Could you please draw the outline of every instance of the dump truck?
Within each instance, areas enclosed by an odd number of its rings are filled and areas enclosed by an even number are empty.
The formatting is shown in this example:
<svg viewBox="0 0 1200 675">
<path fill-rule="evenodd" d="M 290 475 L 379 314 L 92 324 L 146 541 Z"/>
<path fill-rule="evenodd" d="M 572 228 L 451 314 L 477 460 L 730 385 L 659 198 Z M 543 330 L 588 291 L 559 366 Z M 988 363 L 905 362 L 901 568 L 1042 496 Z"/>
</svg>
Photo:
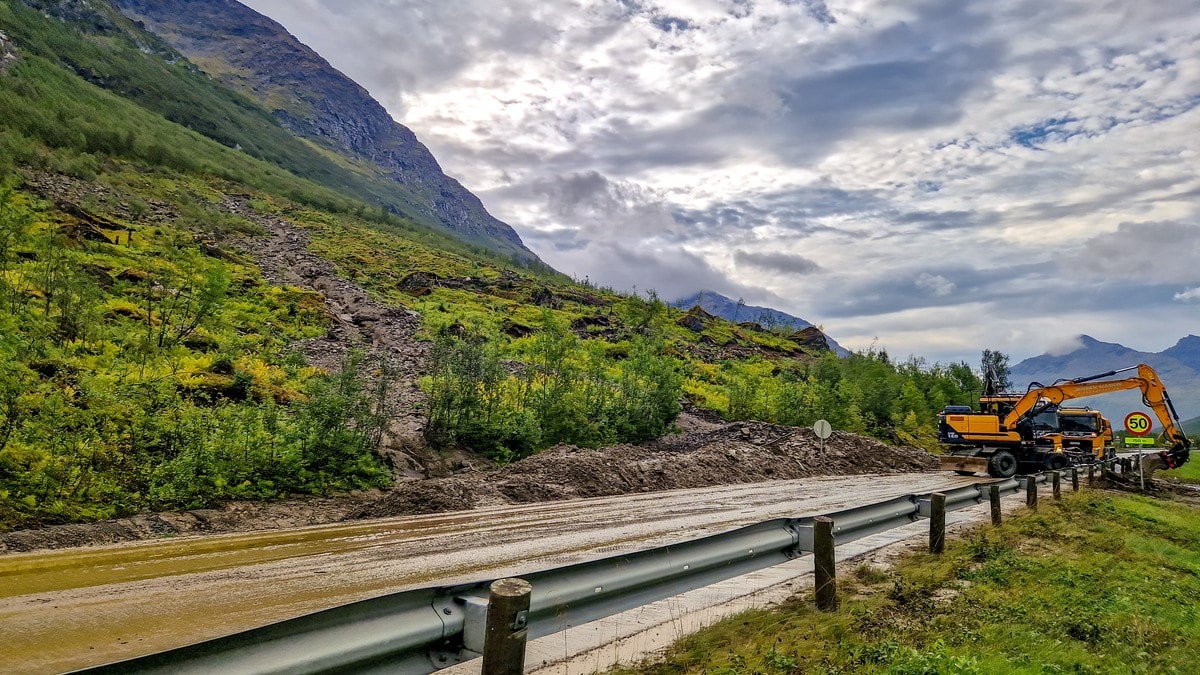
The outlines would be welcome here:
<svg viewBox="0 0 1200 675">
<path fill-rule="evenodd" d="M 1145 363 L 1130 367 L 1045 385 L 1035 382 L 1022 394 L 997 392 L 993 375 L 988 373 L 978 413 L 967 406 L 948 406 L 938 417 L 939 441 L 948 452 L 941 459 L 942 467 L 962 474 L 985 473 L 995 477 L 1009 477 L 1017 473 L 1056 469 L 1105 457 L 1111 450 L 1113 436 L 1110 422 L 1098 412 L 1087 408 L 1073 408 L 1060 406 L 1066 400 L 1125 390 L 1140 389 L 1144 404 L 1154 412 L 1162 426 L 1160 443 L 1165 449 L 1159 454 L 1165 467 L 1173 468 L 1188 461 L 1190 442 L 1180 428 L 1178 417 L 1166 389 L 1155 371 Z M 1119 378 L 1113 377 L 1136 370 L 1136 375 Z"/>
</svg>

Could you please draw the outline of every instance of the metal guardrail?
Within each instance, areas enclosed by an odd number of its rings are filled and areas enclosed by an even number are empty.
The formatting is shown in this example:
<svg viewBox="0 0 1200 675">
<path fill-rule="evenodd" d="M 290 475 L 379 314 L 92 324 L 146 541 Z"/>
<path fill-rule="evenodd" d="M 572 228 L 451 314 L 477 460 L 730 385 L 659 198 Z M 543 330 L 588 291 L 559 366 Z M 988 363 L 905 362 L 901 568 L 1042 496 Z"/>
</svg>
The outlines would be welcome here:
<svg viewBox="0 0 1200 675">
<path fill-rule="evenodd" d="M 197 644 L 82 671 L 89 673 L 312 673 L 333 672 L 426 674 L 481 655 L 490 580 L 468 584 L 411 590 L 365 600 Z M 527 619 L 530 640 L 712 584 L 788 561 L 813 551 L 815 516 L 769 520 L 716 535 L 624 555 L 520 575 L 534 587 Z M 837 544 L 847 543 L 930 516 L 931 493 L 902 496 L 879 503 L 823 514 L 834 521 L 833 531 Z M 1022 492 L 1026 480 L 1047 483 L 1047 473 L 945 490 L 947 511 L 969 507 L 987 500 L 990 487 L 997 484 L 1002 494 Z M 1063 470 L 1068 477 L 1078 466 Z"/>
</svg>

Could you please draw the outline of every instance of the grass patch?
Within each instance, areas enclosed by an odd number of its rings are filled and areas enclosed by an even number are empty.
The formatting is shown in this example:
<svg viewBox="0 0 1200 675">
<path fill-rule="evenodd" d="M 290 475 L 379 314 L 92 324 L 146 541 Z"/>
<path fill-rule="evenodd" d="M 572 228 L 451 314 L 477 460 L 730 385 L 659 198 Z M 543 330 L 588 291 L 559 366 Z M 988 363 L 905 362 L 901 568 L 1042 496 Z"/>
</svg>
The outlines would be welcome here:
<svg viewBox="0 0 1200 675">
<path fill-rule="evenodd" d="M 841 580 L 843 607 L 833 614 L 818 613 L 807 596 L 797 597 L 776 610 L 746 612 L 678 642 L 663 661 L 612 672 L 687 673 L 939 673 L 1194 672 L 1194 657 L 1200 650 L 1200 510 L 1179 502 L 1084 492 L 1012 519 L 1002 527 L 982 529 L 948 544 L 945 555 L 915 554 L 902 559 L 890 573 L 863 567 Z"/>
<path fill-rule="evenodd" d="M 1200 483 L 1200 461 L 1190 461 L 1177 469 L 1169 471 L 1161 472 L 1158 475 L 1169 478 L 1174 478 L 1183 482 L 1194 483 Z"/>
</svg>

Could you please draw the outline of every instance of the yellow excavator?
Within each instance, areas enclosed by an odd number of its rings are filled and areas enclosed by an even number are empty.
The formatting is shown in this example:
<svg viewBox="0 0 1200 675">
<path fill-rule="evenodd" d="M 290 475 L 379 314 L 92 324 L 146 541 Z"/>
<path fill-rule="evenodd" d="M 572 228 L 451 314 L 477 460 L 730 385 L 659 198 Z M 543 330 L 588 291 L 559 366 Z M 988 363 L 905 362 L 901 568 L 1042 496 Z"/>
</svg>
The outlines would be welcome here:
<svg viewBox="0 0 1200 675">
<path fill-rule="evenodd" d="M 1049 386 L 1034 382 L 1024 394 L 999 393 L 994 373 L 987 374 L 979 413 L 966 406 L 948 406 L 939 416 L 939 440 L 949 452 L 941 457 L 942 467 L 966 475 L 985 472 L 994 477 L 1010 477 L 1020 470 L 1024 472 L 1061 468 L 1110 453 L 1113 435 L 1110 422 L 1096 411 L 1086 408 L 1064 408 L 1059 405 L 1067 400 L 1125 390 L 1141 389 L 1144 404 L 1153 410 L 1163 428 L 1160 438 L 1160 458 L 1166 467 L 1173 468 L 1187 462 L 1191 443 L 1181 430 L 1177 414 L 1164 385 L 1150 365 L 1139 365 L 1081 378 L 1057 381 Z M 1137 371 L 1136 376 L 1107 379 L 1131 371 Z"/>
</svg>

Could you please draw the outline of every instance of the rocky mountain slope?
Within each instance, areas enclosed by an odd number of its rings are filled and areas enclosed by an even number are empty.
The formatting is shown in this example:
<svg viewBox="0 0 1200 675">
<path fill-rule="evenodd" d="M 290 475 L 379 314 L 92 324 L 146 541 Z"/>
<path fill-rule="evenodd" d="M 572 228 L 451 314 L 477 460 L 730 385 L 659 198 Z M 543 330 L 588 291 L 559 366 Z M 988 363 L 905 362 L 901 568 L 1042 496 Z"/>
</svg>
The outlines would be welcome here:
<svg viewBox="0 0 1200 675">
<path fill-rule="evenodd" d="M 709 313 L 732 322 L 750 322 L 755 323 L 767 329 L 787 328 L 798 332 L 814 326 L 811 322 L 772 308 L 744 304 L 710 290 L 704 290 L 695 294 L 672 302 L 672 306 L 685 310 L 697 306 Z M 849 352 L 832 338 L 822 332 L 821 334 L 829 347 L 840 356 L 846 356 Z"/>
<path fill-rule="evenodd" d="M 1030 382 L 1049 384 L 1060 378 L 1078 378 L 1144 363 L 1154 368 L 1166 384 L 1181 418 L 1186 419 L 1200 415 L 1200 338 L 1192 334 L 1181 339 L 1172 347 L 1157 353 L 1143 352 L 1115 343 L 1103 342 L 1087 335 L 1080 335 L 1077 340 L 1077 347 L 1066 353 L 1052 355 L 1045 354 L 1025 360 L 1012 367 L 1010 379 L 1017 390 L 1024 390 Z M 1117 425 L 1127 412 L 1142 408 L 1137 392 L 1122 392 L 1079 400 L 1079 403 L 1101 410 Z"/>
<path fill-rule="evenodd" d="M 437 220 L 467 240 L 497 248 L 524 259 L 536 259 L 511 227 L 488 214 L 479 199 L 454 179 L 445 175 L 434 157 L 411 130 L 398 123 L 362 87 L 332 67 L 326 60 L 296 39 L 278 23 L 233 0 L 114 0 L 114 5 L 129 17 L 137 19 L 210 75 L 266 107 L 282 126 L 299 136 L 314 141 L 357 163 L 369 163 L 383 176 L 404 187 L 419 205 L 430 210 Z"/>
</svg>

